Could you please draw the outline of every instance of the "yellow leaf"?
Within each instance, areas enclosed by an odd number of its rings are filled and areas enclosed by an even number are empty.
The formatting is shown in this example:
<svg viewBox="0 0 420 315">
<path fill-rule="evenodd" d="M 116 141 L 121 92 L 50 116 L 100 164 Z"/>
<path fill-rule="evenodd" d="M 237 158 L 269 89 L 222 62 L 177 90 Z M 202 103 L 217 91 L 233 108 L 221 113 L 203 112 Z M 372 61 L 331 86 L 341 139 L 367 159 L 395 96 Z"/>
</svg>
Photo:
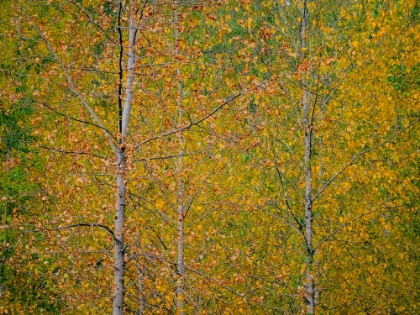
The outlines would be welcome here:
<svg viewBox="0 0 420 315">
<path fill-rule="evenodd" d="M 247 28 L 250 29 L 251 29 L 252 22 L 252 18 L 248 18 L 247 21 Z"/>
</svg>

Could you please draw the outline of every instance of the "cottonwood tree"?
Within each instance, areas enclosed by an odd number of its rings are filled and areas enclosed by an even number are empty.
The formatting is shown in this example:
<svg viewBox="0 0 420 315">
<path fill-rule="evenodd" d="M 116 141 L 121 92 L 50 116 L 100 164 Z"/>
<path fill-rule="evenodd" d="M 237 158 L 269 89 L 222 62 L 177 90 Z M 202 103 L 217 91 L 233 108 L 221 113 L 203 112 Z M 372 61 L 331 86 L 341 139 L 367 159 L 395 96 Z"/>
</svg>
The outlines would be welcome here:
<svg viewBox="0 0 420 315">
<path fill-rule="evenodd" d="M 147 220 L 153 231 L 153 236 L 143 240 L 138 253 L 147 252 L 146 248 L 152 255 L 141 255 L 141 263 L 148 271 L 143 276 L 143 286 L 151 288 L 151 279 L 158 284 L 158 292 L 148 289 L 142 299 L 151 309 L 162 311 L 171 307 L 171 301 L 175 299 L 176 309 L 181 313 L 194 309 L 199 310 L 204 306 L 197 303 L 201 289 L 199 283 L 208 280 L 207 273 L 198 273 L 192 266 L 186 267 L 187 258 L 189 264 L 208 252 L 196 248 L 198 240 L 203 240 L 201 234 L 205 229 L 203 220 L 211 210 L 202 204 L 211 204 L 213 180 L 223 164 L 221 160 L 220 146 L 215 140 L 216 136 L 211 126 L 215 126 L 220 119 L 219 109 L 231 102 L 242 94 L 243 86 L 234 84 L 229 90 L 223 89 L 223 84 L 232 77 L 233 72 L 229 62 L 225 62 L 221 57 L 202 53 L 219 42 L 211 32 L 203 38 L 202 33 L 206 31 L 204 26 L 197 23 L 200 19 L 205 21 L 206 16 L 213 15 L 219 6 L 198 6 L 191 10 L 190 6 L 179 3 L 160 7 L 170 17 L 162 27 L 163 39 L 161 44 L 155 46 L 167 51 L 160 61 L 165 67 L 155 69 L 155 82 L 151 82 L 148 90 L 156 91 L 151 100 L 145 100 L 144 105 L 156 107 L 156 101 L 161 107 L 161 119 L 153 119 L 148 123 L 148 127 L 157 129 L 162 122 L 179 131 L 165 141 L 159 139 L 154 143 L 146 142 L 139 157 L 140 164 L 134 176 L 138 178 L 147 179 L 146 187 L 139 186 L 134 190 L 146 189 L 154 193 L 145 205 L 142 195 L 134 197 L 148 215 L 141 214 L 143 220 Z M 187 130 L 183 130 L 181 126 L 191 124 L 192 117 L 201 117 Z M 144 150 L 161 154 L 145 156 Z M 214 109 L 209 112 L 206 108 Z"/>
<path fill-rule="evenodd" d="M 373 190 L 371 195 L 365 195 L 372 187 L 377 170 L 373 161 L 375 156 L 404 133 L 408 133 L 416 126 L 418 119 L 415 114 L 407 117 L 405 126 L 398 123 L 397 104 L 392 98 L 384 99 L 378 94 L 387 95 L 391 86 L 371 77 L 379 69 L 384 69 L 382 73 L 390 71 L 379 60 L 392 60 L 395 52 L 388 54 L 380 48 L 394 46 L 386 32 L 396 20 L 413 10 L 412 3 L 406 7 L 392 4 L 367 3 L 363 4 L 342 2 L 272 2 L 268 1 L 253 5 L 263 12 L 260 18 L 251 14 L 246 20 L 261 37 L 254 50 L 260 57 L 261 63 L 254 68 L 271 76 L 271 84 L 262 92 L 254 95 L 254 105 L 264 118 L 265 125 L 262 129 L 260 139 L 264 145 L 262 151 L 252 150 L 253 162 L 262 165 L 264 187 L 258 194 L 265 205 L 258 205 L 259 209 L 278 219 L 280 225 L 268 224 L 270 231 L 277 231 L 278 235 L 274 243 L 285 250 L 285 259 L 279 261 L 278 272 L 282 283 L 286 277 L 292 286 L 290 293 L 302 298 L 306 305 L 302 311 L 313 314 L 316 306 L 321 304 L 323 311 L 329 307 L 322 302 L 323 290 L 331 296 L 336 296 L 333 280 L 338 275 L 330 272 L 343 256 L 355 259 L 357 252 L 345 247 L 338 257 L 331 256 L 332 248 L 343 248 L 343 237 L 348 243 L 352 237 L 359 247 L 364 248 L 356 239 L 364 239 L 367 224 L 372 224 L 371 233 L 383 226 L 383 217 L 387 211 L 387 201 Z M 415 30 L 413 23 L 409 20 L 399 34 L 404 38 Z M 300 302 L 291 298 L 289 311 L 299 312 Z M 278 193 L 272 193 L 274 176 L 278 182 Z M 300 243 L 305 254 L 290 249 Z M 357 308 L 361 309 L 365 306 L 358 300 Z M 284 272 L 285 264 L 289 270 Z"/>
<path fill-rule="evenodd" d="M 37 102 L 58 115 L 62 116 L 71 121 L 79 123 L 83 126 L 89 125 L 98 129 L 103 133 L 104 139 L 115 158 L 116 199 L 114 228 L 112 229 L 102 223 L 90 222 L 78 222 L 65 226 L 53 228 L 60 229 L 82 228 L 91 226 L 105 229 L 112 237 L 114 243 L 114 278 L 113 301 L 113 314 L 123 314 L 124 279 L 126 246 L 124 239 L 124 225 L 126 201 L 126 191 L 127 151 L 128 131 L 132 107 L 135 72 L 137 33 L 141 25 L 144 11 L 148 5 L 147 0 L 141 7 L 133 1 L 126 5 L 121 2 L 114 8 L 109 2 L 106 9 L 103 5 L 98 12 L 92 12 L 92 5 L 84 7 L 77 2 L 48 4 L 39 3 L 40 9 L 35 12 L 37 3 L 28 4 L 22 3 L 15 4 L 21 16 L 29 24 L 28 32 L 41 42 L 48 55 L 48 60 L 53 66 L 47 70 L 52 77 L 34 92 Z M 88 84 L 93 77 L 82 73 L 88 71 L 101 75 L 108 75 L 111 70 L 101 68 L 104 64 L 94 65 L 94 60 L 98 55 L 90 55 L 90 49 L 94 45 L 101 50 L 105 46 L 112 51 L 118 52 L 118 58 L 114 64 L 106 60 L 107 65 L 116 66 L 111 80 L 117 83 L 116 93 L 117 105 L 114 110 L 118 128 L 115 132 L 103 122 L 106 118 L 99 115 L 94 107 L 92 91 L 86 93 L 84 84 Z M 88 116 L 79 116 L 75 113 L 59 109 L 52 102 L 57 101 L 46 98 L 42 99 L 47 90 L 52 90 L 55 96 L 66 94 L 72 101 L 76 100 Z M 82 45 L 82 38 L 72 42 L 69 36 L 82 36 L 90 34 L 85 29 L 77 29 L 75 18 L 82 22 L 82 26 L 93 24 L 92 30 L 95 37 L 92 46 Z M 57 14 L 52 22 L 57 23 L 58 29 L 52 29 L 44 23 L 38 23 L 36 13 L 51 18 L 51 14 Z M 69 153 L 90 155 L 92 151 L 85 147 L 77 152 L 69 149 Z M 112 22 L 116 23 L 116 35 L 110 35 L 109 27 Z M 112 20 L 108 14 L 113 8 L 116 12 L 116 18 Z M 99 24 L 93 15 L 98 15 L 103 18 L 103 23 Z M 70 131 L 69 135 L 75 143 L 80 142 Z M 128 38 L 126 41 L 123 27 L 128 27 Z M 53 31 L 66 33 L 67 40 Z M 53 147 L 57 151 L 67 153 L 67 151 Z M 123 20 L 125 16 L 127 21 L 125 26 Z M 79 54 L 81 49 L 85 55 Z M 72 33 L 77 30 L 81 33 Z M 54 82 L 57 77 L 59 82 Z M 88 91 L 92 87 L 88 85 Z M 51 135 L 52 139 L 57 135 Z M 84 182 L 81 177 L 79 181 Z"/>
</svg>

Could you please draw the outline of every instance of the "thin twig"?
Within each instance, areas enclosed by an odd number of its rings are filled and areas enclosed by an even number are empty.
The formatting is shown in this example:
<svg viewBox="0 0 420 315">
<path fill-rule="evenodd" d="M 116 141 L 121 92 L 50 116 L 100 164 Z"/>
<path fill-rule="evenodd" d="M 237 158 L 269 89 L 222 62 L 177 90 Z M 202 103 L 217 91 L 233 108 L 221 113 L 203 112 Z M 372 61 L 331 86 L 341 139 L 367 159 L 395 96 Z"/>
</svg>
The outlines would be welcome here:
<svg viewBox="0 0 420 315">
<path fill-rule="evenodd" d="M 56 231 L 74 228 L 77 227 L 99 227 L 105 229 L 112 237 L 116 243 L 119 243 L 120 242 L 115 236 L 114 232 L 108 227 L 102 224 L 94 223 L 75 223 L 77 224 L 72 224 L 65 226 L 54 228 L 46 228 L 37 230 L 29 231 L 32 232 L 51 231 Z"/>
<path fill-rule="evenodd" d="M 147 139 L 141 142 L 134 147 L 134 150 L 136 150 L 143 145 L 160 138 L 164 137 L 183 131 L 190 129 L 191 127 L 199 124 L 205 120 L 212 116 L 224 107 L 230 103 L 243 94 L 243 92 L 241 92 L 230 97 L 221 104 L 206 115 L 195 121 L 192 121 L 188 124 L 182 127 L 165 132 L 159 135 L 154 136 Z"/>
</svg>

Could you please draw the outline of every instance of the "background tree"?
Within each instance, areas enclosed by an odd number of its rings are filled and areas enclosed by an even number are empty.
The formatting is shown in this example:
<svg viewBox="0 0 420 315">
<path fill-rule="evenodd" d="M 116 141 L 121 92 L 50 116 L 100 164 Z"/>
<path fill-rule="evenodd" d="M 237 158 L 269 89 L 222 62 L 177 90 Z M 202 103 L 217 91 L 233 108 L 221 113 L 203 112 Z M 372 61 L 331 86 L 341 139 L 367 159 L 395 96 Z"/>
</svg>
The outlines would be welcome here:
<svg viewBox="0 0 420 315">
<path fill-rule="evenodd" d="M 316 304 L 322 303 L 322 292 L 324 288 L 336 302 L 347 299 L 335 296 L 330 286 L 334 281 L 328 277 L 329 264 L 339 263 L 341 256 L 330 256 L 333 247 L 346 248 L 345 254 L 354 258 L 351 250 L 345 247 L 347 243 L 336 239 L 343 234 L 351 238 L 363 232 L 369 223 L 372 232 L 378 228 L 383 233 L 383 226 L 379 218 L 387 212 L 387 201 L 373 189 L 365 185 L 372 180 L 359 181 L 363 173 L 370 179 L 375 177 L 377 166 L 371 162 L 372 158 L 402 134 L 410 131 L 418 123 L 418 114 L 411 115 L 404 126 L 395 124 L 396 118 L 395 104 L 389 99 L 374 96 L 389 93 L 389 85 L 385 85 L 371 75 L 380 67 L 376 58 L 393 58 L 389 50 L 383 52 L 382 47 L 388 47 L 387 40 L 395 43 L 395 39 L 387 36 L 386 30 L 403 16 L 410 15 L 414 4 L 404 6 L 388 3 L 380 4 L 375 2 L 360 4 L 316 2 L 304 1 L 297 3 L 277 3 L 272 6 L 267 3 L 261 7 L 268 7 L 265 29 L 266 41 L 261 44 L 265 51 L 265 72 L 269 73 L 276 86 L 274 92 L 277 98 L 269 103 L 268 108 L 262 105 L 268 126 L 264 153 L 254 155 L 256 159 L 274 166 L 272 175 L 265 179 L 264 185 L 270 189 L 274 185 L 270 182 L 276 178 L 279 194 L 265 193 L 272 198 L 261 209 L 278 218 L 283 226 L 276 229 L 288 235 L 286 248 L 294 247 L 298 239 L 306 254 L 298 253 L 298 257 L 288 254 L 292 259 L 287 266 L 295 266 L 294 276 L 299 274 L 296 264 L 300 257 L 305 257 L 305 280 L 293 281 L 297 295 L 306 300 L 306 313 L 314 313 Z M 401 38 L 410 38 L 416 27 L 407 18 L 407 26 L 401 28 Z M 356 280 L 342 277 L 335 280 L 343 286 Z M 415 104 L 414 94 L 406 95 L 408 104 Z M 330 304 L 322 305 L 323 311 L 335 308 Z M 365 308 L 363 303 L 358 305 L 352 310 Z M 262 159 L 271 155 L 271 162 Z M 370 199 L 363 203 L 362 195 Z M 360 270 L 352 275 L 365 274 Z M 356 259 L 361 269 L 363 262 Z M 364 248 L 358 241 L 357 248 Z M 325 246 L 330 246 L 328 250 L 322 251 Z M 355 300 L 349 296 L 350 304 Z M 376 291 L 370 286 L 369 292 Z M 386 309 L 394 309 L 388 304 Z M 298 312 L 298 303 L 294 312 Z"/>
</svg>

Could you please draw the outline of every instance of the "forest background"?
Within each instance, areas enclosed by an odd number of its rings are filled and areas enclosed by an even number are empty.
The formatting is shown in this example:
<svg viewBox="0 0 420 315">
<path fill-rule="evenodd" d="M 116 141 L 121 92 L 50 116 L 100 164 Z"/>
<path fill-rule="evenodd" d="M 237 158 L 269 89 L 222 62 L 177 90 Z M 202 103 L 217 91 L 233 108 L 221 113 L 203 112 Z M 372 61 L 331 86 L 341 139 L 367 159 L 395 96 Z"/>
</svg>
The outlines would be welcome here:
<svg viewBox="0 0 420 315">
<path fill-rule="evenodd" d="M 419 129 L 419 4 L 414 0 L 253 0 L 136 0 L 47 0 L 19 1 L 1 0 L 0 150 L 2 166 L 0 170 L 0 314 L 404 314 L 419 314 L 419 238 L 420 234 Z"/>
</svg>

